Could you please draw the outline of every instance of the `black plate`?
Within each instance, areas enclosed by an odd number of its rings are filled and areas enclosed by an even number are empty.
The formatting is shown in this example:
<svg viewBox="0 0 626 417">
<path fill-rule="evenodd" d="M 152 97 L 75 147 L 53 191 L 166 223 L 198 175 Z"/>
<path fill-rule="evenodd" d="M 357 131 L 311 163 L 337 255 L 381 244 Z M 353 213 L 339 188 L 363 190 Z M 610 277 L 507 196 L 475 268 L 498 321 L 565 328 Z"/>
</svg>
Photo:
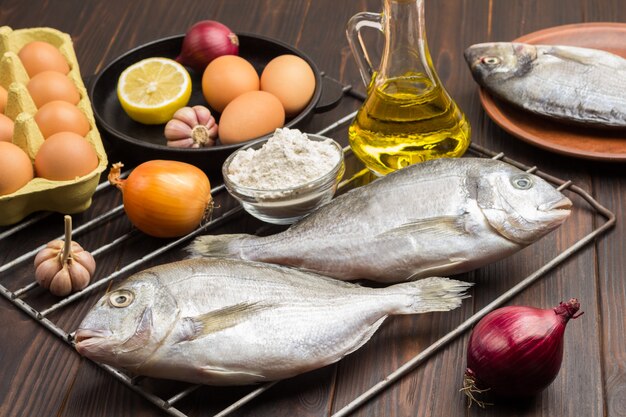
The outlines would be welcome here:
<svg viewBox="0 0 626 417">
<path fill-rule="evenodd" d="M 175 58 L 181 50 L 184 34 L 162 39 L 141 46 L 129 51 L 112 62 L 96 77 L 90 89 L 90 96 L 96 120 L 99 128 L 107 133 L 106 137 L 114 147 L 125 159 L 124 163 L 139 163 L 154 159 L 164 159 L 177 160 L 190 163 L 208 172 L 219 172 L 226 157 L 244 144 L 222 145 L 198 149 L 183 149 L 167 147 L 163 133 L 164 125 L 145 125 L 132 121 L 122 109 L 116 94 L 117 81 L 122 71 L 129 66 L 143 59 L 151 57 L 160 57 Z M 315 75 L 316 85 L 312 99 L 302 112 L 286 121 L 285 127 L 292 127 L 310 116 L 318 104 L 322 91 L 322 77 L 315 63 L 305 54 L 293 47 L 279 41 L 256 35 L 246 34 L 237 34 L 239 38 L 239 55 L 249 61 L 260 75 L 265 66 L 271 59 L 284 54 L 294 54 L 304 59 L 311 67 Z M 189 105 L 199 104 L 208 106 L 201 92 L 201 73 L 189 70 L 192 80 L 192 93 Z M 219 113 L 212 112 L 219 123 Z M 254 140 L 265 139 L 267 135 Z"/>
</svg>

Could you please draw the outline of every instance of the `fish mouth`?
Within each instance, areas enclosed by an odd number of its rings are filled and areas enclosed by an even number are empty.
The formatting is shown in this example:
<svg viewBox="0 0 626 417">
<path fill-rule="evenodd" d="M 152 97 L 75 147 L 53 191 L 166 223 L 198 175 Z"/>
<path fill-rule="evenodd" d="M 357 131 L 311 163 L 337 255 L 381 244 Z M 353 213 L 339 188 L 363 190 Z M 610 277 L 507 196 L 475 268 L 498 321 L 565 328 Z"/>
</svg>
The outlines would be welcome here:
<svg viewBox="0 0 626 417">
<path fill-rule="evenodd" d="M 547 221 L 548 219 L 552 225 L 557 225 L 563 222 L 570 215 L 573 204 L 567 197 L 563 197 L 563 198 L 555 200 L 551 202 L 544 203 L 537 208 L 539 212 L 543 213 Z"/>
<path fill-rule="evenodd" d="M 73 338 L 75 342 L 75 348 L 81 355 L 86 356 L 87 352 L 92 352 L 94 348 L 101 344 L 102 340 L 112 335 L 112 332 L 108 330 L 80 329 L 78 329 L 75 333 Z"/>
<path fill-rule="evenodd" d="M 540 205 L 538 208 L 538 210 L 546 212 L 561 211 L 569 213 L 573 205 L 572 201 L 566 197 L 559 198 L 560 199 Z"/>
</svg>

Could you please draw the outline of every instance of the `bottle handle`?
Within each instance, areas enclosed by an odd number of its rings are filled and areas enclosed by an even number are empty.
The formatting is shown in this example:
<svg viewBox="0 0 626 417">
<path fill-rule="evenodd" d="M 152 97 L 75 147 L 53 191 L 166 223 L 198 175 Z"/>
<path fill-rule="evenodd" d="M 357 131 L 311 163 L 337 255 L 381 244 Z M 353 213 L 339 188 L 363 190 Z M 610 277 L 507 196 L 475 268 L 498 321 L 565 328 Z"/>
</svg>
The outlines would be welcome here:
<svg viewBox="0 0 626 417">
<path fill-rule="evenodd" d="M 382 23 L 383 15 L 380 13 L 364 12 L 360 12 L 351 17 L 347 23 L 346 34 L 350 48 L 355 59 L 363 81 L 367 88 L 375 71 L 372 65 L 360 31 L 364 27 L 371 27 L 383 32 L 383 27 Z"/>
</svg>

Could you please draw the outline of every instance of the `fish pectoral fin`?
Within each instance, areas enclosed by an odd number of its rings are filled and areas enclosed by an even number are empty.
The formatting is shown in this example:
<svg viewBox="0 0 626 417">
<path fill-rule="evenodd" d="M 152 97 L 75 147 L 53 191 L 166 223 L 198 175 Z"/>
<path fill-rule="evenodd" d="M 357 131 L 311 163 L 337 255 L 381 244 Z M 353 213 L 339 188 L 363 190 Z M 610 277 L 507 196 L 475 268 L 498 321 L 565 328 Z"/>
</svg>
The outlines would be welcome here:
<svg viewBox="0 0 626 417">
<path fill-rule="evenodd" d="M 205 379 L 223 384 L 227 383 L 235 384 L 260 382 L 266 380 L 266 377 L 262 375 L 254 373 L 237 370 L 233 370 L 207 365 L 199 367 L 199 371 Z"/>
<path fill-rule="evenodd" d="M 442 237 L 457 236 L 467 234 L 465 227 L 467 213 L 456 216 L 445 216 L 422 219 L 417 220 L 406 223 L 377 235 L 377 237 L 392 237 L 398 235 L 413 234 L 417 233 L 422 234 L 430 234 L 435 238 L 439 236 Z"/>
<path fill-rule="evenodd" d="M 356 339 L 351 347 L 347 349 L 342 358 L 354 352 L 367 343 L 376 332 L 388 316 L 386 315 L 377 320 L 363 333 Z"/>
<path fill-rule="evenodd" d="M 437 265 L 430 266 L 429 268 L 424 269 L 420 269 L 420 271 L 406 278 L 406 281 L 413 281 L 418 279 L 437 276 L 441 275 L 441 270 L 450 271 L 450 268 L 454 268 L 459 265 L 462 265 L 470 261 L 468 258 L 463 258 L 457 257 L 455 258 L 449 258 L 447 262 L 443 262 Z"/>
<path fill-rule="evenodd" d="M 213 310 L 198 316 L 190 317 L 184 317 L 181 321 L 182 324 L 181 335 L 177 342 L 191 341 L 234 326 L 254 315 L 271 307 L 267 304 L 251 303 L 239 303 L 234 305 L 225 307 L 217 310 Z"/>
</svg>

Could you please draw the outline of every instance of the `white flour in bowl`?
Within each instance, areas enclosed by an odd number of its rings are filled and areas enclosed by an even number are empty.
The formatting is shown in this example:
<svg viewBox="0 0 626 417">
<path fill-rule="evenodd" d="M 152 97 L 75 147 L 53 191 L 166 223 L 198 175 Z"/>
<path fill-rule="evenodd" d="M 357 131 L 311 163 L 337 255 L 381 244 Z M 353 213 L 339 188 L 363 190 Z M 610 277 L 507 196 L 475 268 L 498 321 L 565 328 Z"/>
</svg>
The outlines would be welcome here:
<svg viewBox="0 0 626 417">
<path fill-rule="evenodd" d="M 315 141 L 308 139 L 307 135 L 296 129 L 281 128 L 276 130 L 273 136 L 259 149 L 248 149 L 240 151 L 233 159 L 228 169 L 228 174 L 231 181 L 241 186 L 261 190 L 279 190 L 298 186 L 321 177 L 328 173 L 336 166 L 340 159 L 337 149 L 330 140 L 322 141 Z"/>
</svg>

